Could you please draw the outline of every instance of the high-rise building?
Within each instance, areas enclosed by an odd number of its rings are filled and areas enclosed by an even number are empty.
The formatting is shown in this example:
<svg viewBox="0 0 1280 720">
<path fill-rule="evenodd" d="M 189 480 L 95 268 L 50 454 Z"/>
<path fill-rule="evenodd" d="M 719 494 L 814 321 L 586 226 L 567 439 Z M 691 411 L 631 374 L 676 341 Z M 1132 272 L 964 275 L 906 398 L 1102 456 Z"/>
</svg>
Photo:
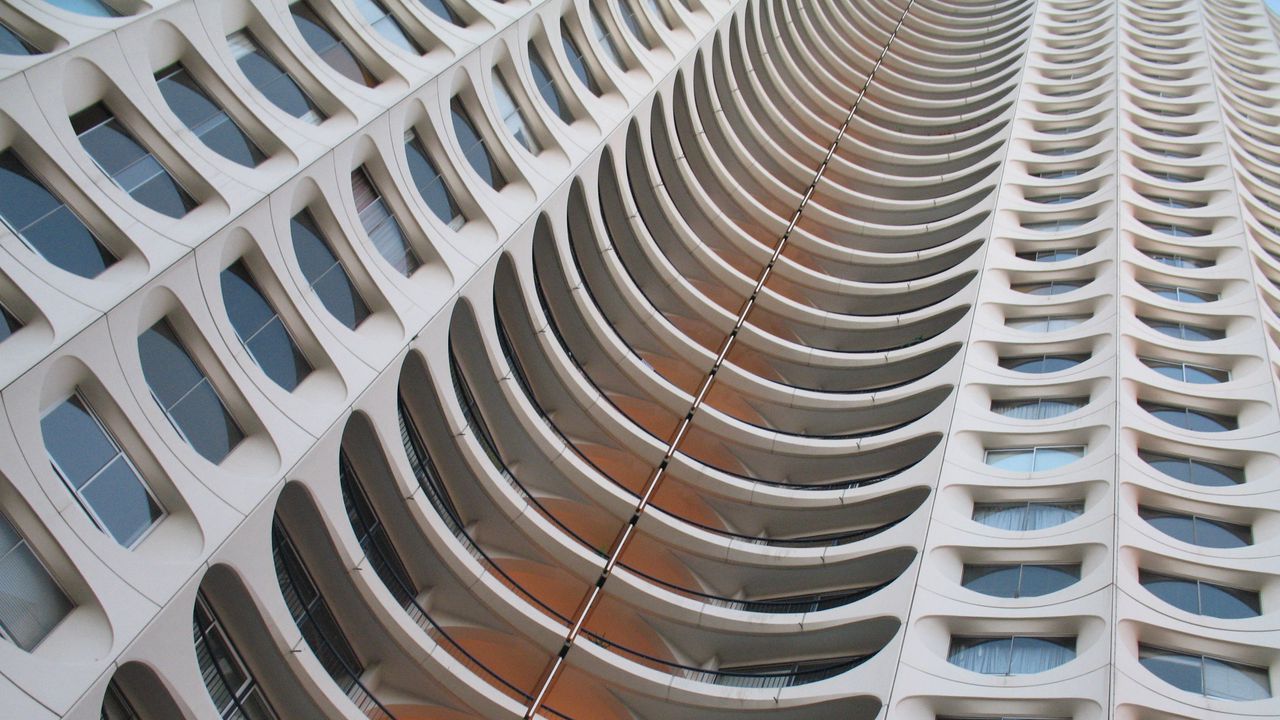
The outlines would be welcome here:
<svg viewBox="0 0 1280 720">
<path fill-rule="evenodd" d="M 569 719 L 734 720 L 1158 720 L 1280 717 L 1280 116 L 1280 24 L 1258 0 L 0 0 L 0 718 L 19 720 Z"/>
</svg>

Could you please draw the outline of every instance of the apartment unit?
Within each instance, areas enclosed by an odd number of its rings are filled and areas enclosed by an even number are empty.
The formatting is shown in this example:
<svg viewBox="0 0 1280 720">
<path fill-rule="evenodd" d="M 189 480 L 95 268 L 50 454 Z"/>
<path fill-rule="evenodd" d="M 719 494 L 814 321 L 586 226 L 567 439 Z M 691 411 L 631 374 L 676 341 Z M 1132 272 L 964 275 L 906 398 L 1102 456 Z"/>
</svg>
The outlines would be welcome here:
<svg viewBox="0 0 1280 720">
<path fill-rule="evenodd" d="M 3 0 L 0 20 L 0 717 L 27 720 L 208 720 L 552 718 L 563 720 L 1104 720 L 1280 717 L 1280 129 L 1280 23 L 1256 0 Z"/>
</svg>

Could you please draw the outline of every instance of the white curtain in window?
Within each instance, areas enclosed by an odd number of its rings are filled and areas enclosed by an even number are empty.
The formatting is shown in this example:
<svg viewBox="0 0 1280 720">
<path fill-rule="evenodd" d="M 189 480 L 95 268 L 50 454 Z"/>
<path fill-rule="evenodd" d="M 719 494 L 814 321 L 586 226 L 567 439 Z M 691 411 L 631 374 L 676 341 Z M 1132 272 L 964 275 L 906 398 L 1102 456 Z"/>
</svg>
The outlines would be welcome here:
<svg viewBox="0 0 1280 720">
<path fill-rule="evenodd" d="M 1025 505 L 987 505 L 983 506 L 975 506 L 973 517 L 975 521 L 993 528 L 1009 531 L 1021 531 L 1027 516 L 1027 509 Z"/>
<path fill-rule="evenodd" d="M 957 666 L 978 673 L 990 675 L 1008 675 L 1010 664 L 1012 638 L 967 638 L 969 639 L 954 639 L 948 661 Z"/>
<path fill-rule="evenodd" d="M 1072 505 L 1059 505 L 1031 503 L 1026 511 L 1026 520 L 1024 530 L 1037 530 L 1051 528 L 1070 521 L 1080 514 L 1079 507 Z"/>
<path fill-rule="evenodd" d="M 19 647 L 30 651 L 51 631 L 71 609 L 71 603 L 52 579 L 23 539 L 15 532 L 6 519 L 0 516 L 0 630 Z"/>
<path fill-rule="evenodd" d="M 1009 674 L 1016 675 L 1041 673 L 1059 666 L 1073 659 L 1075 655 L 1073 640 L 1060 638 L 1015 637 L 1013 644 Z"/>
</svg>

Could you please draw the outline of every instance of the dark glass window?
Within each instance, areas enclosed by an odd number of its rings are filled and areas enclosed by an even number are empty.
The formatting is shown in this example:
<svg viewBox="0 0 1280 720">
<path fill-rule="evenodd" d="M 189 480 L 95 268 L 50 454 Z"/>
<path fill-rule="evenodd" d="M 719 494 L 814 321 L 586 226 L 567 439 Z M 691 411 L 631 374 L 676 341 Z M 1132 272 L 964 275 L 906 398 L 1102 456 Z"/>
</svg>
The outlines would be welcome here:
<svg viewBox="0 0 1280 720">
<path fill-rule="evenodd" d="M 301 352 L 274 308 L 262 293 L 243 261 L 238 261 L 223 270 L 220 276 L 224 305 L 229 319 L 244 347 L 267 376 L 286 390 L 292 391 L 312 371 L 312 367 Z"/>
<path fill-rule="evenodd" d="M 421 4 L 434 14 L 456 26 L 465 27 L 466 23 L 462 18 L 448 3 L 443 0 L 420 0 Z"/>
<path fill-rule="evenodd" d="M 48 412 L 41 420 L 43 438 L 52 466 L 67 485 L 81 506 L 98 527 L 109 534 L 123 547 L 132 547 L 163 517 L 164 511 L 152 494 L 132 462 L 89 405 L 77 393 Z"/>
<path fill-rule="evenodd" d="M 79 14 L 98 17 L 117 17 L 121 14 L 112 7 L 101 0 L 45 0 L 53 6 Z"/>
<path fill-rule="evenodd" d="M 496 190 L 500 190 L 506 185 L 507 181 L 490 152 L 485 141 L 476 128 L 469 114 L 459 98 L 455 95 L 450 106 L 454 131 L 459 144 L 473 169 L 489 185 Z"/>
<path fill-rule="evenodd" d="M 1169 476 L 1184 482 L 1204 486 L 1231 486 L 1246 482 L 1244 469 L 1209 462 L 1188 457 L 1181 457 L 1143 451 L 1139 451 L 1139 457 L 1156 469 Z"/>
<path fill-rule="evenodd" d="M 409 277 L 422 265 L 421 261 L 410 245 L 398 221 L 381 196 L 362 166 L 352 172 L 351 178 L 354 198 L 361 222 L 371 242 L 385 260 L 404 276 Z"/>
<path fill-rule="evenodd" d="M 1196 326 L 1178 322 L 1173 322 L 1148 318 L 1138 318 L 1150 327 L 1160 333 L 1177 339 L 1196 341 L 1210 341 L 1222 339 L 1226 336 L 1226 331 L 1218 329 Z"/>
<path fill-rule="evenodd" d="M 136 711 L 118 684 L 113 679 L 108 685 L 101 709 L 101 720 L 142 720 L 141 716 Z"/>
<path fill-rule="evenodd" d="M 999 359 L 999 365 L 1004 368 L 1011 369 L 1026 373 L 1037 374 L 1050 373 L 1068 369 L 1075 366 L 1088 359 L 1089 355 L 1078 354 L 1057 356 L 1047 355 L 1010 357 Z"/>
<path fill-rule="evenodd" d="M 974 521 L 993 528 L 1016 532 L 1033 531 L 1051 528 L 1073 520 L 1084 512 L 1083 502 L 1054 502 L 1030 501 L 1011 503 L 975 503 L 973 510 Z"/>
<path fill-rule="evenodd" d="M 949 662 L 967 670 L 988 675 L 1024 675 L 1049 671 L 1075 658 L 1075 637 L 1045 637 L 1005 636 L 1001 637 L 953 637 L 948 657 Z"/>
<path fill-rule="evenodd" d="M 354 54 L 333 32 L 305 0 L 299 0 L 290 4 L 289 8 L 299 31 L 310 48 L 330 66 L 344 76 L 353 81 L 369 87 L 375 86 L 379 82 L 358 59 Z"/>
<path fill-rule="evenodd" d="M 180 63 L 161 71 L 156 76 L 159 88 L 169 106 L 187 128 L 199 137 L 202 142 L 222 156 L 247 167 L 256 167 L 265 157 L 261 151 L 225 111 L 214 102 Z"/>
<path fill-rule="evenodd" d="M 345 693 L 350 693 L 359 686 L 359 678 L 365 669 L 307 568 L 277 515 L 272 527 L 273 556 L 278 583 L 291 614 L 305 641 L 326 671 Z"/>
<path fill-rule="evenodd" d="M 1252 545 L 1252 535 L 1250 527 L 1201 517 L 1171 512 L 1145 507 L 1139 507 L 1139 515 L 1154 527 L 1175 539 L 1198 546 L 1214 548 L 1237 548 Z"/>
<path fill-rule="evenodd" d="M 1236 418 L 1187 408 L 1140 402 L 1141 407 L 1155 417 L 1175 427 L 1197 432 L 1222 432 L 1238 429 L 1238 422 Z"/>
<path fill-rule="evenodd" d="M 1158 296 L 1178 302 L 1197 304 L 1217 301 L 1220 297 L 1215 293 L 1204 292 L 1183 287 L 1148 284 L 1143 284 L 1147 289 Z"/>
<path fill-rule="evenodd" d="M 1147 358 L 1140 358 L 1143 363 L 1160 374 L 1178 381 L 1196 384 L 1215 384 L 1227 382 L 1231 379 L 1230 371 L 1187 363 L 1166 361 Z"/>
<path fill-rule="evenodd" d="M 532 40 L 527 47 L 528 56 L 535 84 L 541 96 L 550 109 L 566 124 L 572 124 L 575 118 L 570 108 L 563 98 L 552 75 L 543 61 Z"/>
<path fill-rule="evenodd" d="M 1043 250 L 1028 252 L 1017 253 L 1017 257 L 1035 262 L 1044 262 L 1048 263 L 1065 261 L 1073 259 L 1088 252 L 1090 248 L 1063 248 L 1065 249 L 1047 250 Z"/>
<path fill-rule="evenodd" d="M 1080 576 L 1080 564 L 1025 564 L 981 564 L 965 565 L 961 584 L 968 589 L 991 596 L 1010 598 L 1035 597 L 1059 591 L 1077 582 Z"/>
<path fill-rule="evenodd" d="M 1023 283 L 1011 285 L 1011 289 L 1023 293 L 1036 296 L 1052 296 L 1067 293 L 1083 287 L 1088 281 L 1052 281 L 1039 283 Z"/>
<path fill-rule="evenodd" d="M 461 228 L 466 221 L 451 192 L 442 174 L 425 149 L 420 139 L 412 129 L 404 133 L 405 149 L 411 178 L 420 195 L 439 220 L 455 230 Z"/>
<path fill-rule="evenodd" d="M 379 0 L 355 0 L 355 4 L 365 21 L 371 25 L 382 37 L 395 46 L 414 55 L 422 55 L 424 51 L 406 32 L 404 28 Z"/>
<path fill-rule="evenodd" d="M 152 153 L 137 141 L 129 131 L 103 103 L 98 103 L 72 116 L 71 123 L 82 145 L 98 166 L 122 189 L 139 203 L 157 212 L 176 218 L 182 217 L 196 205 L 194 201 Z"/>
<path fill-rule="evenodd" d="M 617 0 L 621 16 L 629 31 L 643 46 L 649 49 L 653 48 L 636 13 L 636 9 L 630 0 Z"/>
<path fill-rule="evenodd" d="M 26 244 L 52 264 L 68 272 L 87 278 L 95 277 L 117 260 L 97 239 L 74 212 L 35 177 L 13 150 L 0 153 L 0 218 Z"/>
<path fill-rule="evenodd" d="M 232 54 L 241 70 L 252 85 L 283 112 L 311 124 L 319 124 L 325 120 L 325 116 L 296 82 L 252 37 L 246 30 L 227 36 Z"/>
<path fill-rule="evenodd" d="M 564 51 L 568 62 L 581 83 L 594 95 L 600 96 L 602 91 L 587 63 L 583 53 L 580 49 L 577 42 L 571 34 L 566 24 L 562 21 L 560 27 L 560 34 Z"/>
<path fill-rule="evenodd" d="M 295 255 L 303 275 L 326 309 L 348 328 L 355 329 L 370 313 L 367 305 L 355 287 L 345 269 L 314 222 L 309 212 L 304 210 L 291 219 L 291 232 Z"/>
<path fill-rule="evenodd" d="M 4 341 L 23 327 L 22 323 L 6 308 L 0 304 L 0 342 Z"/>
<path fill-rule="evenodd" d="M 220 463 L 245 436 L 226 408 L 219 395 L 201 369 L 192 359 L 167 320 L 161 320 L 139 336 L 138 341 L 142 370 L 154 398 L 181 436 L 200 454 L 211 462 Z"/>
<path fill-rule="evenodd" d="M 193 616 L 193 638 L 198 665 L 210 698 L 220 716 L 226 720 L 278 720 L 258 683 L 228 635 L 202 591 L 197 595 Z"/>
<path fill-rule="evenodd" d="M 595 4 L 588 4 L 592 25 L 596 39 L 612 62 L 619 68 L 626 72 L 627 67 L 620 50 L 608 27 L 599 12 Z"/>
<path fill-rule="evenodd" d="M 4 515 L 0 513 L 0 637 L 27 651 L 35 649 L 40 643 L 74 607 L 43 565 L 23 536 L 18 532 Z"/>
<path fill-rule="evenodd" d="M 1140 583 L 1153 594 L 1171 605 L 1191 613 L 1225 619 L 1236 619 L 1254 617 L 1260 615 L 1260 598 L 1257 592 L 1223 586 L 1195 579 L 1181 578 L 1144 571 L 1140 572 Z"/>
<path fill-rule="evenodd" d="M 528 119 L 512 94 L 501 74 L 494 71 L 494 89 L 496 105 L 500 116 L 509 133 L 530 153 L 535 155 L 541 152 L 541 146 L 531 129 Z"/>
<path fill-rule="evenodd" d="M 42 52 L 5 23 L 0 22 L 0 54 L 7 55 L 32 55 Z"/>
<path fill-rule="evenodd" d="M 1233 662 L 1212 657 L 1139 645 L 1139 661 L 1147 669 L 1161 679 L 1179 689 L 1213 698 L 1239 701 L 1260 700 L 1272 697 L 1268 669 Z"/>
<path fill-rule="evenodd" d="M 391 593 L 404 608 L 415 608 L 418 590 L 409 575 L 380 519 L 375 512 L 346 454 L 343 450 L 339 458 L 339 475 L 342 494 L 349 521 L 358 542 L 376 573 Z"/>
<path fill-rule="evenodd" d="M 1186 269 L 1196 269 L 1213 266 L 1214 262 L 1210 260 L 1205 260 L 1181 255 L 1162 253 L 1154 253 L 1148 252 L 1147 255 L 1155 261 L 1168 266 Z"/>
</svg>

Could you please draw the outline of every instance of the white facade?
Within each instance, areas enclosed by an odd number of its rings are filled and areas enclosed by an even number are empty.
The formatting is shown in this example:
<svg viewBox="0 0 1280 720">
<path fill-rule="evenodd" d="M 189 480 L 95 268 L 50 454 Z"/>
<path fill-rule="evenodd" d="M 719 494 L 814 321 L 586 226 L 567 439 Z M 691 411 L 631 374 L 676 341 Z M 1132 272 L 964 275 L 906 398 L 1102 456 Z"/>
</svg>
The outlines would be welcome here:
<svg viewBox="0 0 1280 720">
<path fill-rule="evenodd" d="M 127 0 L 3 0 L 0 9 L 0 710 L 2 718 L 574 718 L 1160 719 L 1280 717 L 1280 415 L 1280 23 L 1256 0 Z"/>
</svg>

